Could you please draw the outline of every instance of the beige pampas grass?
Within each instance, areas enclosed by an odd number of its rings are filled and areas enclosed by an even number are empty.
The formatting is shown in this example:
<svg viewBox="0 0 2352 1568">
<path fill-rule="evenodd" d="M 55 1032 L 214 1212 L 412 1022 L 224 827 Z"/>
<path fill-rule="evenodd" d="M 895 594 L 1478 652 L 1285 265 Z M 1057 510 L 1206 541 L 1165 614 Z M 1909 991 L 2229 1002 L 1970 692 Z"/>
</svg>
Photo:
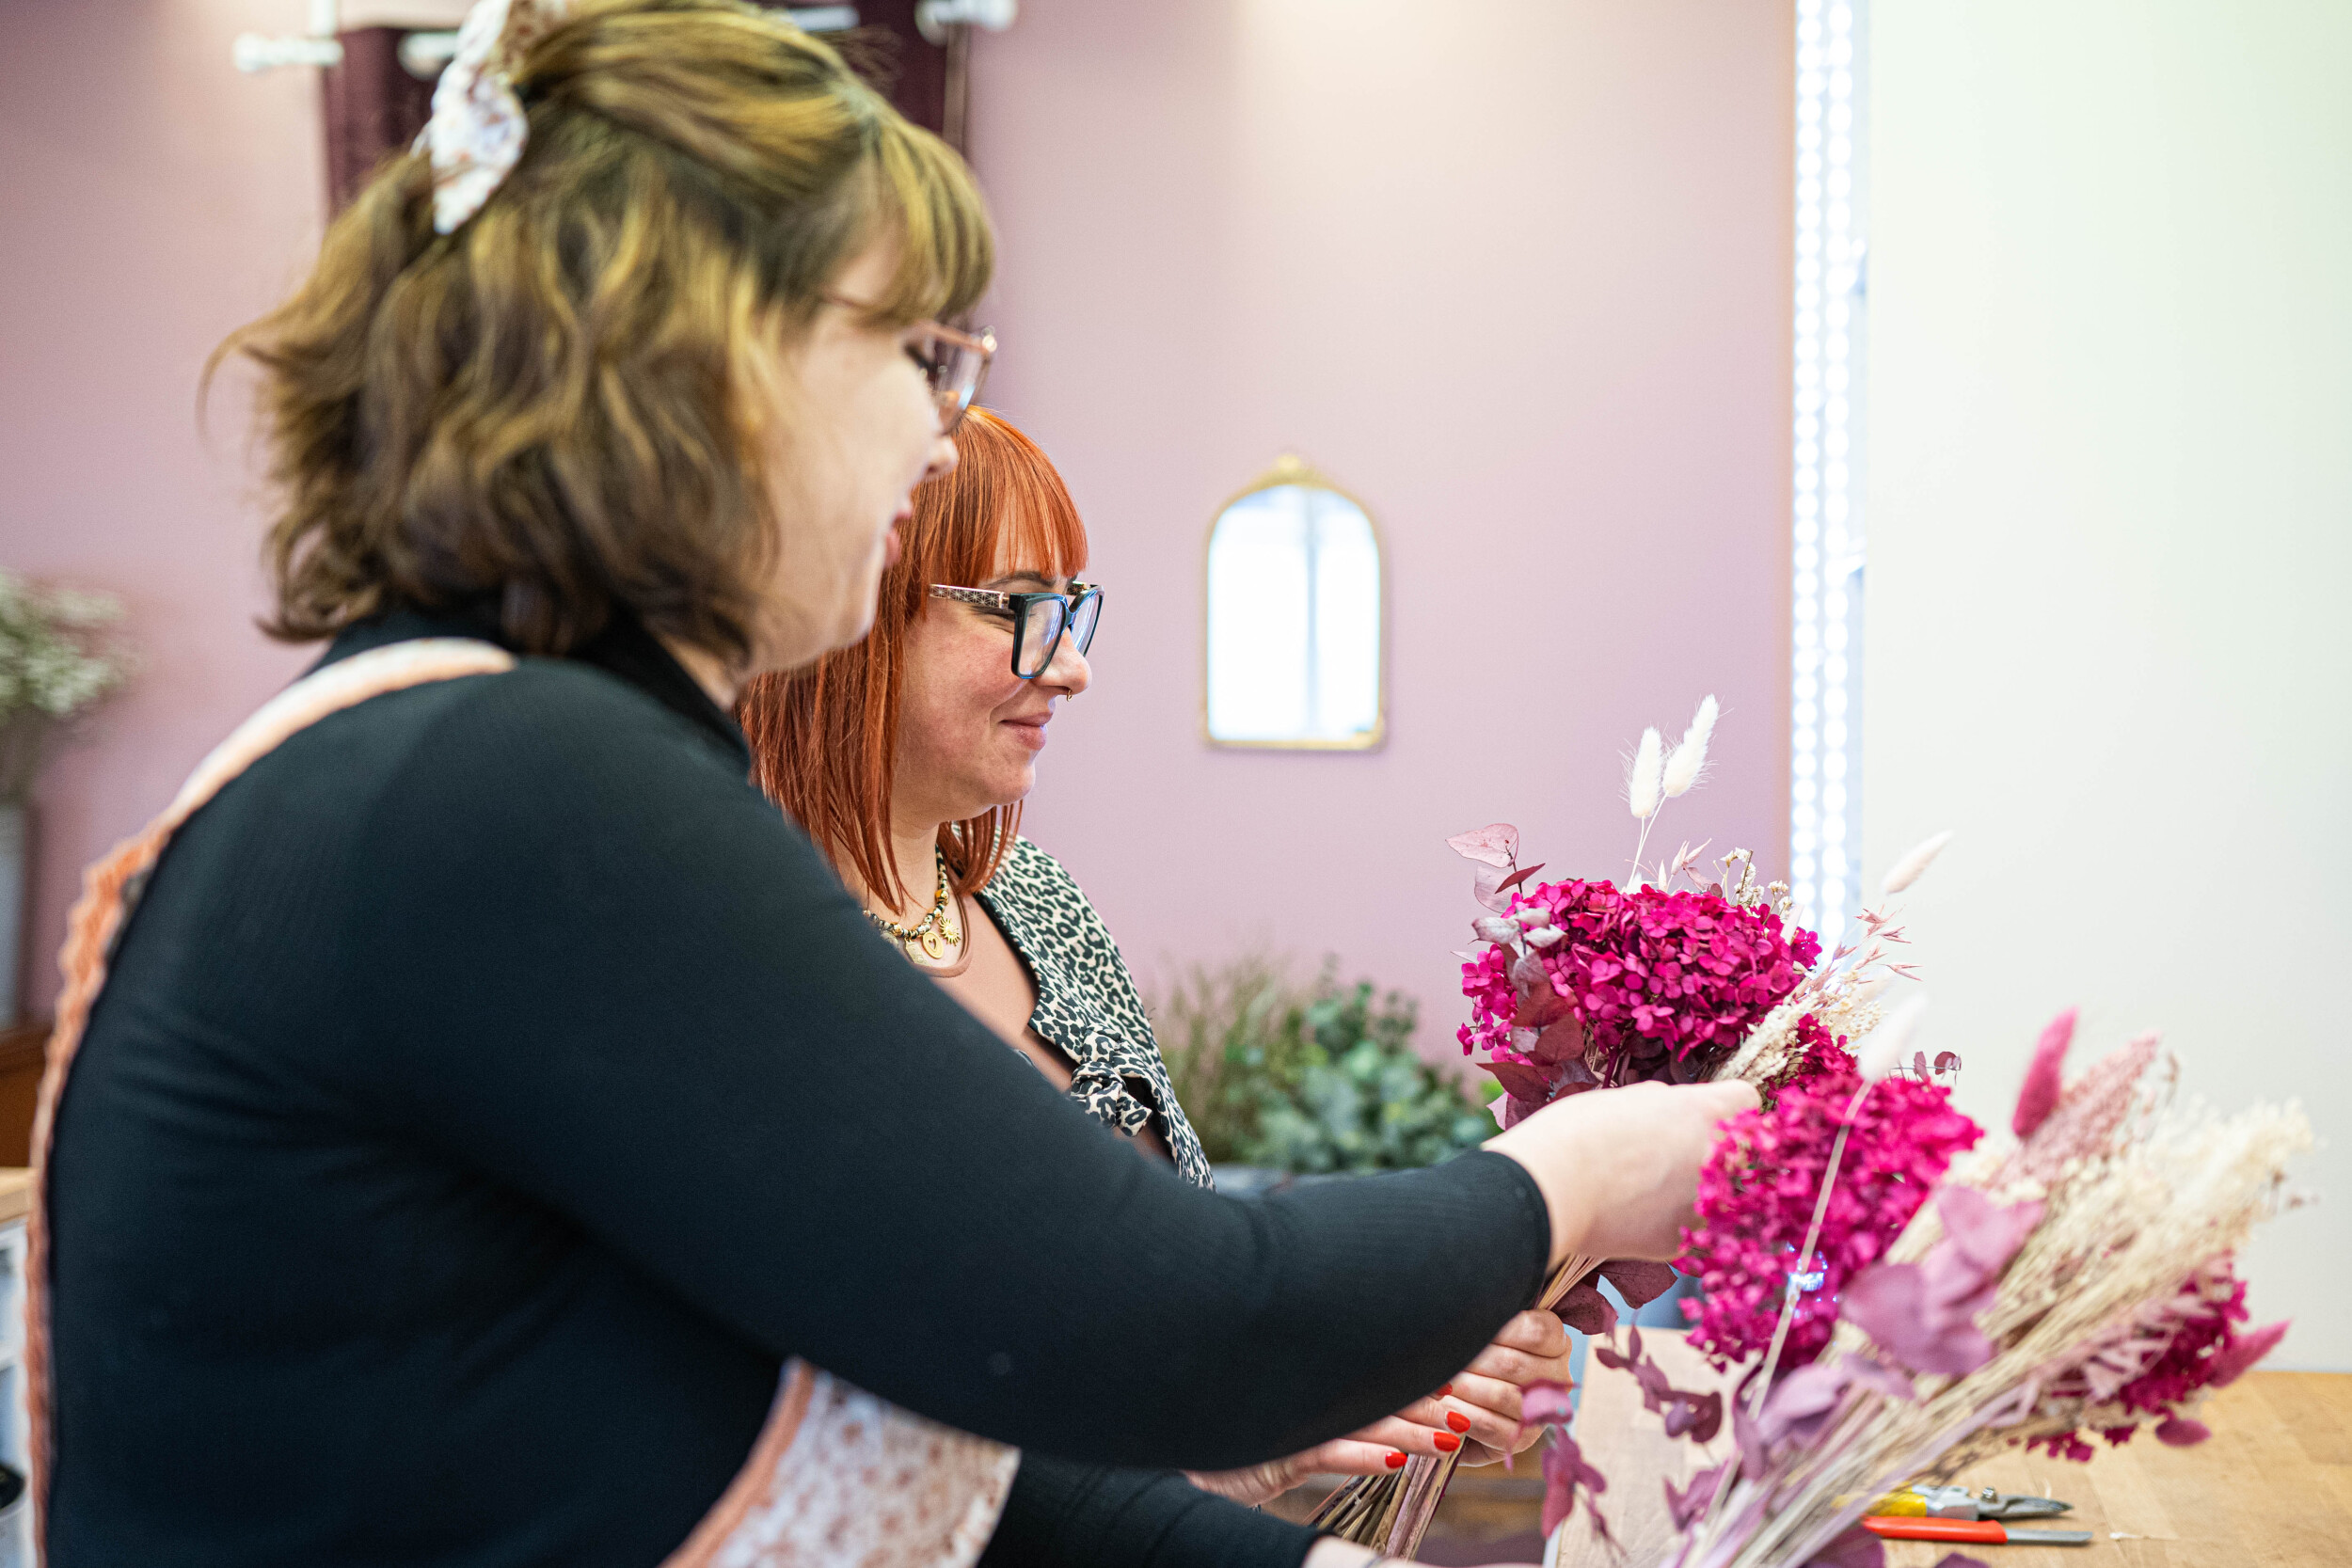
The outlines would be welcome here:
<svg viewBox="0 0 2352 1568">
<path fill-rule="evenodd" d="M 1782 1458 L 1767 1475 L 1741 1474 L 1683 1543 L 1676 1562 L 1770 1568 L 1812 1560 L 1862 1510 L 1862 1501 L 1918 1479 L 1941 1480 L 2030 1438 L 2153 1418 L 2053 1392 L 2073 1372 L 2097 1362 L 2117 1362 L 2109 1382 L 2133 1375 L 2165 1342 L 2147 1330 L 2160 1306 L 2241 1247 L 2260 1222 L 2296 1200 L 2286 1185 L 2286 1163 L 2312 1146 L 2311 1127 L 2296 1105 L 2261 1105 L 2227 1118 L 2200 1103 L 2169 1104 L 2170 1068 L 2145 1037 L 2113 1053 L 2072 1091 L 2102 1102 L 2132 1080 L 2144 1091 L 2135 1113 L 2079 1147 L 2060 1168 L 2035 1176 L 2013 1154 L 1986 1149 L 1957 1164 L 1945 1180 L 1979 1185 L 1999 1205 L 2039 1199 L 2044 1212 L 2001 1274 L 1994 1304 L 1974 1318 L 1995 1350 L 1991 1359 L 1962 1377 L 1914 1375 L 1910 1401 L 1858 1385 L 1823 1442 Z M 1886 1254 L 1890 1263 L 1919 1263 L 1944 1234 L 1938 1205 L 1927 1203 Z M 1867 1335 L 1844 1322 L 1823 1361 L 1874 1353 Z"/>
<path fill-rule="evenodd" d="M 1663 760 L 1662 741 L 1658 729 L 1645 728 L 1627 775 L 1628 800 L 1634 818 L 1646 821 L 1655 814 L 1661 800 Z"/>
<path fill-rule="evenodd" d="M 1719 711 L 1717 699 L 1710 693 L 1703 700 L 1682 739 L 1665 764 L 1662 780 L 1663 793 L 1666 798 L 1677 798 L 1687 792 L 1697 781 L 1704 768 L 1709 740 Z"/>
<path fill-rule="evenodd" d="M 1913 885 L 1954 837 L 1953 830 L 1945 830 L 1924 840 L 1899 860 L 1887 875 L 1883 884 L 1883 893 L 1887 895 L 1899 894 Z"/>
</svg>

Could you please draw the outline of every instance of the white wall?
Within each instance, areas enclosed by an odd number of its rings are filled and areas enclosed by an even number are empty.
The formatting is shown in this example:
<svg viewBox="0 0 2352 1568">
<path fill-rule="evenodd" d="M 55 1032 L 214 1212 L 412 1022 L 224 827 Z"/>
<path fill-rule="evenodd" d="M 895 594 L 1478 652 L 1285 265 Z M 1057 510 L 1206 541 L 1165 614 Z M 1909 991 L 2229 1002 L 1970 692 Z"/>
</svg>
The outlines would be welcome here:
<svg viewBox="0 0 2352 1568">
<path fill-rule="evenodd" d="M 1874 874 L 1916 836 L 1949 824 L 1963 835 L 1910 903 L 1936 1007 L 1933 1042 L 1966 1053 L 1963 1099 L 1979 1118 L 2003 1120 L 2034 1029 L 2065 1004 L 2081 1002 L 2091 1047 L 2164 1027 L 2196 1087 L 2223 1106 L 2298 1097 L 2328 1141 L 2299 1172 L 2331 1202 L 2285 1217 L 2249 1259 L 2256 1317 L 2297 1320 L 2275 1365 L 2352 1369 L 2352 1075 L 2344 1065 L 2352 1011 L 2335 990 L 2352 969 L 2352 5 L 2279 0 L 1881 0 L 1874 6 L 1870 403 L 1872 531 L 1865 709 L 1867 860 Z"/>
</svg>

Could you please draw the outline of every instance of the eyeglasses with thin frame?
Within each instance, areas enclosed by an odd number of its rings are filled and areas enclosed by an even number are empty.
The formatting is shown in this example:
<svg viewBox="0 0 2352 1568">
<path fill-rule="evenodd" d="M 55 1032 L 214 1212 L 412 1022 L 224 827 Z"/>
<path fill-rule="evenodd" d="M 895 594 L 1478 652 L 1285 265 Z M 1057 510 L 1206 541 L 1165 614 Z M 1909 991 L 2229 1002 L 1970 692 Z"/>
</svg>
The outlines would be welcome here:
<svg viewBox="0 0 2352 1568">
<path fill-rule="evenodd" d="M 911 330 L 921 335 L 910 350 L 924 372 L 938 416 L 942 436 L 954 433 L 978 394 L 998 344 L 991 329 L 983 328 L 976 336 L 928 319 L 912 325 Z M 872 307 L 827 292 L 819 297 L 845 309 L 871 314 Z"/>
<path fill-rule="evenodd" d="M 1012 624 L 1014 638 L 1011 657 L 1011 673 L 1024 680 L 1035 680 L 1049 668 L 1064 636 L 1070 637 L 1082 656 L 1088 652 L 1098 625 L 1103 595 L 1101 587 L 1073 580 L 1068 593 L 1006 593 L 941 584 L 930 585 L 930 596 L 973 605 L 1006 616 Z"/>
</svg>

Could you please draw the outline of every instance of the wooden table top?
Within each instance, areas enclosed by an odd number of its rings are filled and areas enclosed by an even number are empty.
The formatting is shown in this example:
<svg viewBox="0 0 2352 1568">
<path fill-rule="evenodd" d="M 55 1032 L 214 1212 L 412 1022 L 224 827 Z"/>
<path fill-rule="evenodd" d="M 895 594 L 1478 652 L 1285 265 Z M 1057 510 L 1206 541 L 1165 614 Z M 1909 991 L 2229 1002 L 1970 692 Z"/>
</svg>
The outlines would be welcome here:
<svg viewBox="0 0 2352 1568">
<path fill-rule="evenodd" d="M 18 1167 L 0 1167 L 0 1225 L 23 1218 L 29 1209 L 32 1172 L 28 1169 Z"/>
<path fill-rule="evenodd" d="M 2067 1499 L 2074 1510 L 2049 1526 L 2091 1530 L 2089 1547 L 1951 1545 L 1918 1542 L 1887 1542 L 1887 1568 L 1931 1568 L 1947 1551 L 1963 1550 L 1996 1568 L 2321 1568 L 2352 1563 L 2352 1374 L 2256 1371 L 2213 1397 L 2199 1414 L 2215 1435 L 2193 1449 L 2169 1449 L 2144 1433 L 2121 1449 L 2105 1448 L 2089 1465 L 2011 1452 L 1955 1479 L 1969 1485 Z M 1580 1514 L 1565 1527 L 1560 1568 L 1646 1568 L 1661 1560 L 1671 1537 L 1660 1481 L 1687 1475 L 1690 1445 L 1665 1440 L 1657 1417 L 1642 1410 L 1633 1378 L 1592 1365 L 1576 1433 L 1585 1455 L 1614 1481 L 1601 1502 L 1613 1530 L 1629 1552 L 1619 1559 L 1596 1543 Z M 1645 1342 L 1679 1386 L 1703 1386 L 1704 1364 L 1675 1331 L 1644 1331 Z M 1725 1451 L 1727 1437 L 1718 1437 L 1710 1463 Z"/>
</svg>

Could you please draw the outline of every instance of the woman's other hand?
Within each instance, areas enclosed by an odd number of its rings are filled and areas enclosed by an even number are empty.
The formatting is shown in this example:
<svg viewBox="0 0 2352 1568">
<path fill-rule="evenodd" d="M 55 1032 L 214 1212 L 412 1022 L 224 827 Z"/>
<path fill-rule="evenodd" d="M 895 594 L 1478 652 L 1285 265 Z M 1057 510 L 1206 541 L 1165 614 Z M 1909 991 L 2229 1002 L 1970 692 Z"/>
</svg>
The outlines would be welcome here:
<svg viewBox="0 0 2352 1568">
<path fill-rule="evenodd" d="M 1670 1259 L 1679 1249 L 1679 1231 L 1691 1219 L 1698 1170 L 1710 1155 L 1721 1122 L 1759 1103 L 1756 1088 L 1741 1082 L 1674 1086 L 1648 1083 L 1580 1094 L 1536 1112 L 1484 1146 L 1523 1164 L 1542 1192 L 1551 1222 L 1551 1260 L 1555 1266 L 1570 1255 Z"/>
<path fill-rule="evenodd" d="M 1549 1311 L 1528 1309 L 1512 1318 L 1466 1370 L 1438 1393 L 1359 1432 L 1284 1459 L 1241 1469 L 1210 1473 L 1186 1472 L 1189 1480 L 1203 1489 L 1254 1508 L 1292 1489 L 1314 1473 L 1374 1477 L 1402 1467 L 1404 1455 L 1459 1452 L 1464 1465 L 1487 1465 L 1530 1447 L 1540 1438 L 1540 1428 L 1519 1434 L 1522 1391 L 1536 1381 L 1568 1382 L 1569 1340 L 1560 1319 Z"/>
<path fill-rule="evenodd" d="M 1376 1476 L 1402 1468 L 1408 1455 L 1433 1456 L 1461 1448 L 1463 1440 L 1446 1419 L 1446 1408 L 1435 1395 L 1348 1435 L 1288 1457 L 1260 1465 L 1221 1472 L 1185 1472 L 1186 1479 L 1199 1488 L 1254 1508 L 1296 1487 L 1311 1475 Z"/>
<path fill-rule="evenodd" d="M 1562 1321 L 1550 1311 L 1531 1308 L 1512 1318 L 1466 1370 L 1454 1379 L 1443 1403 L 1449 1427 L 1465 1438 L 1460 1463 L 1467 1465 L 1490 1465 L 1531 1447 L 1541 1439 L 1541 1426 L 1520 1432 L 1523 1390 L 1537 1382 L 1569 1383 L 1570 1340 Z"/>
</svg>

